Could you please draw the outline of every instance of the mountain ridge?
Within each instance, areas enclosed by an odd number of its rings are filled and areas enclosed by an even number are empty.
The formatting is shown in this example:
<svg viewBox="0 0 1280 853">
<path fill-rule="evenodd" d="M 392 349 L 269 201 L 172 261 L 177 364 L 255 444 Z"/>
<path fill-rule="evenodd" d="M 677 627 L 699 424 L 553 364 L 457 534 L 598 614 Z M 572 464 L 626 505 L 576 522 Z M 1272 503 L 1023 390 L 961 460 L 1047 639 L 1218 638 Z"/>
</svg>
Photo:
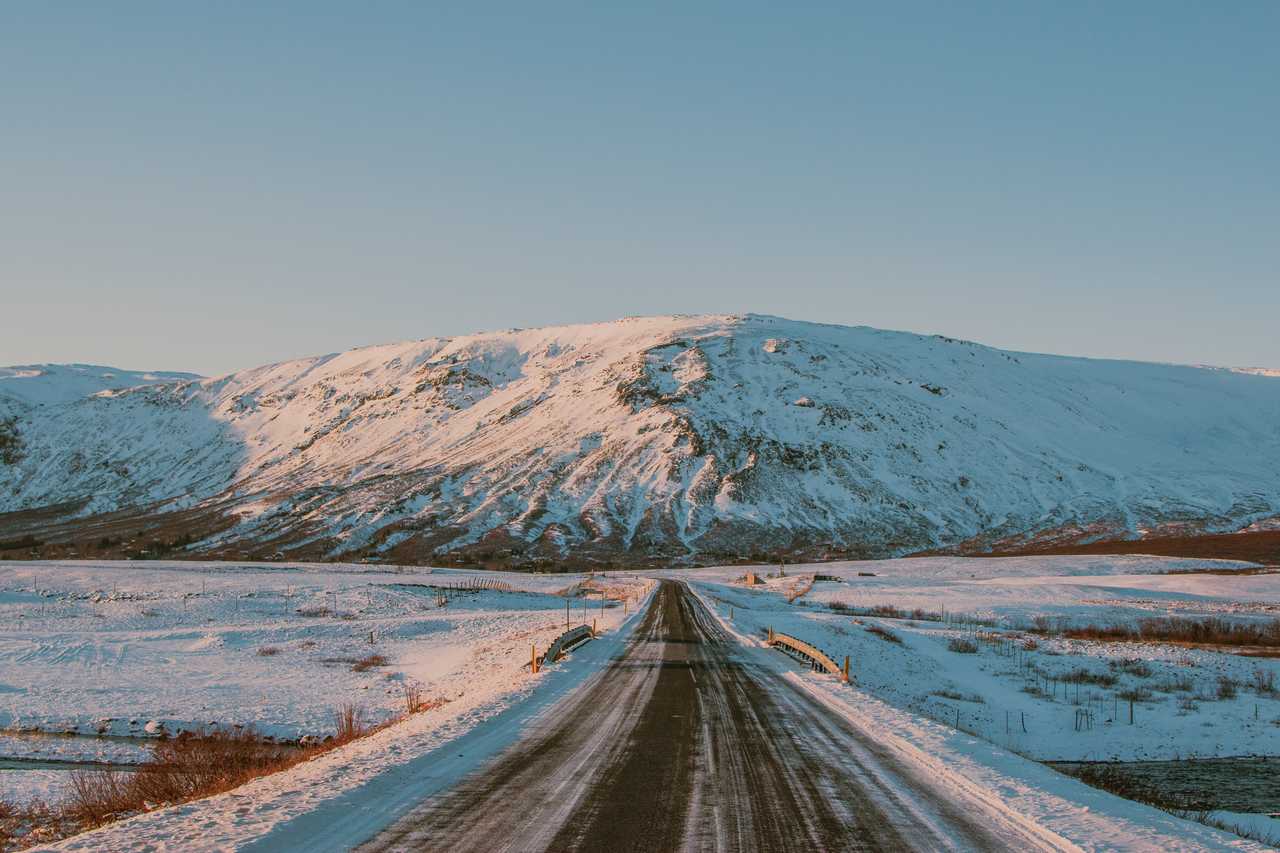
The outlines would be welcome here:
<svg viewBox="0 0 1280 853">
<path fill-rule="evenodd" d="M 1280 512 L 1280 385 L 1270 376 L 1185 366 L 1008 352 L 957 339 L 746 314 L 650 317 L 399 342 L 272 364 L 211 378 L 179 377 L 36 406 L 14 403 L 0 370 L 0 419 L 15 419 L 21 459 L 0 465 L 0 536 L 84 545 L 90 537 L 177 540 L 192 555 L 481 561 L 507 565 L 725 559 L 764 555 L 881 556 L 939 547 L 982 547 L 1028 538 L 1134 536 L 1154 531 L 1237 529 Z"/>
</svg>

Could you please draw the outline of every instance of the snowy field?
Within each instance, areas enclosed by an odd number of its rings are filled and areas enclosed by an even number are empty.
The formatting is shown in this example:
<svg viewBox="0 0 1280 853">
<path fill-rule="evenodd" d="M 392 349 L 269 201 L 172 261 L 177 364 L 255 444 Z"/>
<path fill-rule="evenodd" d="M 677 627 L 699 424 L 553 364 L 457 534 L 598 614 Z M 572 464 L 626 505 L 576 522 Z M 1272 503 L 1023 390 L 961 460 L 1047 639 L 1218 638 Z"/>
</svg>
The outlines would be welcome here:
<svg viewBox="0 0 1280 853">
<path fill-rule="evenodd" d="M 1145 557 L 1039 557 L 990 559 L 930 558 L 785 567 L 785 577 L 775 577 L 778 566 L 754 567 L 764 582 L 750 589 L 737 580 L 750 568 L 732 567 L 694 571 L 688 576 L 727 613 L 732 606 L 735 629 L 756 636 L 770 628 L 807 639 L 840 659 L 849 654 L 858 686 L 891 704 L 960 728 L 1037 760 L 1130 760 L 1280 754 L 1280 693 L 1254 690 L 1257 678 L 1280 685 L 1280 660 L 1177 645 L 1065 639 L 1054 635 L 1059 627 L 1128 624 L 1150 617 L 1226 617 L 1250 622 L 1280 619 L 1280 574 L 1166 573 L 1208 568 L 1229 569 L 1247 564 Z M 892 607 L 908 618 L 886 618 L 869 613 Z M 909 618 L 917 609 L 946 619 Z M 814 573 L 839 579 L 811 582 Z M 1133 724 L 1129 723 L 1129 697 L 1133 697 Z"/>
<path fill-rule="evenodd" d="M 813 643 L 839 661 L 851 657 L 852 689 L 841 687 L 831 675 L 804 679 L 864 725 L 883 728 L 933 759 L 1014 798 L 1035 789 L 1070 792 L 1071 806 L 1041 793 L 1026 797 L 1030 813 L 1056 801 L 1039 819 L 1065 821 L 1054 809 L 1076 809 L 1087 797 L 1056 774 L 977 745 L 984 741 L 1033 760 L 1120 761 L 1280 755 L 1280 692 L 1258 685 L 1280 684 L 1280 660 L 1179 644 L 1092 641 L 1057 637 L 1062 628 L 1136 623 L 1150 617 L 1223 618 L 1248 624 L 1280 619 L 1280 574 L 1207 574 L 1251 567 L 1242 563 L 1135 556 L 1102 557 L 938 558 L 785 566 L 723 567 L 681 572 L 728 627 L 748 642 L 759 642 L 770 627 Z M 1225 823 L 1251 827 L 1255 837 L 1280 839 L 1280 820 L 1257 814 L 1216 814 Z M 1259 794 L 1257 811 L 1272 812 L 1280 797 L 1275 792 Z M 757 573 L 757 585 L 744 584 L 746 572 Z"/>
<path fill-rule="evenodd" d="M 630 577 L 588 581 L 581 575 L 537 575 L 355 565 L 255 564 L 154 562 L 50 563 L 0 562 L 0 763 L 0 797 L 15 800 L 55 793 L 67 772 L 31 762 L 135 763 L 146 758 L 155 737 L 207 726 L 250 726 L 264 735 L 288 741 L 331 734 L 337 708 L 348 703 L 359 706 L 370 724 L 395 716 L 405 708 L 405 684 L 419 685 L 427 699 L 444 699 L 460 707 L 478 696 L 488 701 L 526 686 L 531 645 L 543 649 L 565 628 L 567 604 L 574 625 L 598 619 L 602 630 L 621 622 L 624 604 L 610 600 L 602 612 L 600 588 L 612 595 L 640 594 L 644 582 Z M 479 581 L 511 589 L 465 590 Z"/>
<path fill-rule="evenodd" d="M 171 849 L 208 849 L 208 839 L 265 850 L 290 849 L 290 832 L 341 807 L 353 842 L 378 828 L 369 802 L 413 802 L 513 742 L 523 727 L 619 651 L 649 582 L 630 576 L 539 575 L 346 565 L 195 563 L 0 563 L 0 758 L 120 762 L 137 761 L 155 734 L 212 724 L 249 724 L 274 737 L 293 739 L 332 732 L 334 708 L 355 701 L 373 722 L 399 713 L 405 681 L 449 703 L 325 756 L 223 795 L 141 816 L 61 843 L 60 850 L 124 849 L 143 842 Z M 1136 849 L 1155 849 L 1182 833 L 1193 849 L 1200 827 L 1104 794 L 1012 753 L 1039 760 L 1161 759 L 1280 754 L 1280 697 L 1253 689 L 1254 672 L 1271 672 L 1280 682 L 1280 660 L 1177 645 L 1095 642 L 1055 636 L 1067 624 L 1126 623 L 1157 615 L 1267 621 L 1280 615 L 1280 575 L 1181 573 L 1246 568 L 1246 564 L 1129 556 L 986 559 L 936 558 L 798 566 L 754 568 L 764 582 L 747 588 L 744 566 L 678 571 L 729 629 L 753 646 L 769 627 L 809 640 L 838 658 L 851 656 L 855 685 L 807 673 L 779 653 L 761 651 L 776 668 L 916 764 L 934 772 L 1092 850 L 1122 839 Z M 564 628 L 566 601 L 574 624 L 599 619 L 604 638 L 535 677 L 525 668 L 531 644 L 543 648 Z M 60 771 L 0 769 L 0 797 L 57 792 Z M 877 607 L 948 614 L 946 619 L 865 615 Z M 1280 826 L 1260 814 L 1233 818 L 1280 837 Z M 477 579 L 509 584 L 512 590 L 452 591 Z M 600 610 L 599 586 L 631 601 Z M 379 653 L 387 662 L 358 671 L 357 661 Z M 972 653 L 951 650 L 953 640 L 974 641 Z M 1235 685 L 1234 696 L 1219 695 L 1223 676 Z M 1127 694 L 1134 694 L 1134 723 L 1128 722 Z M 1097 677 L 1070 680 L 1081 669 Z"/>
</svg>

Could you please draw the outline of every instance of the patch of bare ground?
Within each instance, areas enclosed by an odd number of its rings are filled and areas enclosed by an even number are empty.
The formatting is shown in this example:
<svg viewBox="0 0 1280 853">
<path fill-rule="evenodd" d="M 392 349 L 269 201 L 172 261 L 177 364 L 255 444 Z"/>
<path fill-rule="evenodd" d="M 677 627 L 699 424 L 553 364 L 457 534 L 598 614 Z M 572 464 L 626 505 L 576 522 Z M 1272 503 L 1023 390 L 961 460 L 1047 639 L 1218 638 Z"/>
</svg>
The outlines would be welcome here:
<svg viewBox="0 0 1280 853">
<path fill-rule="evenodd" d="M 1142 554 L 1160 556 L 1207 559 L 1231 559 L 1259 563 L 1274 569 L 1280 566 L 1280 530 L 1172 536 L 1153 536 L 1140 539 L 1110 539 L 1091 542 L 1070 544 L 1052 543 L 1002 547 L 983 553 L 989 556 Z"/>
<path fill-rule="evenodd" d="M 218 728 L 187 733 L 157 742 L 151 758 L 134 770 L 109 769 L 71 772 L 69 790 L 61 800 L 53 802 L 35 801 L 19 804 L 0 801 L 0 851 L 16 851 L 48 843 L 145 812 L 230 791 L 254 779 L 281 772 L 407 719 L 411 715 L 439 707 L 449 700 L 442 698 L 425 699 L 419 686 L 406 682 L 404 713 L 378 725 L 365 724 L 362 707 L 348 702 L 335 711 L 335 733 L 321 741 L 297 745 L 268 741 L 249 728 Z"/>
</svg>

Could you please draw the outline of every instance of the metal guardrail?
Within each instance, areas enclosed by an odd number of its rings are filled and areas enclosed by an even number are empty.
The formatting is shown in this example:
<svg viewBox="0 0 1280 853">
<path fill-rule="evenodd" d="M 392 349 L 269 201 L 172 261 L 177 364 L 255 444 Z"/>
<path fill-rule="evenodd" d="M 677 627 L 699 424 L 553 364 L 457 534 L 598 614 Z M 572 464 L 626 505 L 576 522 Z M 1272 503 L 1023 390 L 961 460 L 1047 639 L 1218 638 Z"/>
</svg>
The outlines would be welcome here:
<svg viewBox="0 0 1280 853">
<path fill-rule="evenodd" d="M 531 657 L 531 670 L 536 673 L 545 663 L 553 663 L 559 660 L 565 653 L 580 644 L 595 637 L 593 626 L 583 624 L 564 632 L 554 640 L 542 656 L 538 656 L 535 649 Z"/>
<path fill-rule="evenodd" d="M 820 669 L 837 676 L 844 682 L 849 681 L 850 657 L 845 655 L 843 666 L 838 665 L 833 658 L 822 650 L 811 644 L 797 638 L 775 631 L 770 626 L 767 641 L 770 646 L 779 647 L 797 656 L 810 663 L 814 669 Z"/>
</svg>

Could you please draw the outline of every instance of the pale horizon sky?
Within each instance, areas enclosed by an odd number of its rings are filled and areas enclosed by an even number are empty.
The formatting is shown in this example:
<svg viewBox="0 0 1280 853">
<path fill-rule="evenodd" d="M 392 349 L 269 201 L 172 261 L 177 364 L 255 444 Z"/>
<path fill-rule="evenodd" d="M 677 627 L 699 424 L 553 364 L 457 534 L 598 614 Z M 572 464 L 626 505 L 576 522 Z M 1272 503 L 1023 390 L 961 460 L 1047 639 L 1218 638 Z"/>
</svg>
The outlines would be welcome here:
<svg viewBox="0 0 1280 853">
<path fill-rule="evenodd" d="M 1155 361 L 1280 368 L 1280 4 L 1269 2 L 807 4 L 793 9 L 753 2 L 637 5 L 570 3 L 435 7 L 420 3 L 342 4 L 318 1 L 257 8 L 185 3 L 14 3 L 0 11 L 0 364 L 75 362 L 210 374 L 394 340 L 670 313 L 768 313 L 796 319 L 944 334 L 1007 349 Z"/>
</svg>

